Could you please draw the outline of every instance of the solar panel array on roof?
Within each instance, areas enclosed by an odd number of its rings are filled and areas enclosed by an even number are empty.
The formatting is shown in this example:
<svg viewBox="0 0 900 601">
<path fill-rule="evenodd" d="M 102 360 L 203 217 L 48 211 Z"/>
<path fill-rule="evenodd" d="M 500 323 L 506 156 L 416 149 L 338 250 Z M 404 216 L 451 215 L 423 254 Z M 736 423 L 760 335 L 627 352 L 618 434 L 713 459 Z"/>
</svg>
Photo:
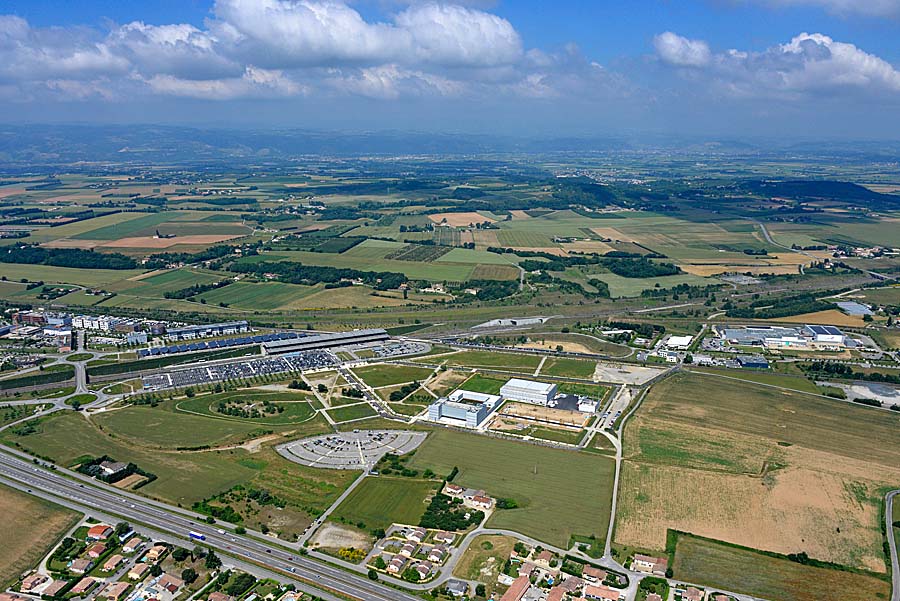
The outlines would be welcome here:
<svg viewBox="0 0 900 601">
<path fill-rule="evenodd" d="M 305 337 L 306 334 L 291 332 L 279 332 L 229 339 L 205 341 L 147 349 L 141 349 L 137 352 L 139 357 L 156 356 L 191 351 L 197 351 L 232 347 Z"/>
<path fill-rule="evenodd" d="M 828 335 L 842 335 L 841 331 L 835 326 L 819 325 L 811 325 L 807 326 L 814 334 Z"/>
</svg>

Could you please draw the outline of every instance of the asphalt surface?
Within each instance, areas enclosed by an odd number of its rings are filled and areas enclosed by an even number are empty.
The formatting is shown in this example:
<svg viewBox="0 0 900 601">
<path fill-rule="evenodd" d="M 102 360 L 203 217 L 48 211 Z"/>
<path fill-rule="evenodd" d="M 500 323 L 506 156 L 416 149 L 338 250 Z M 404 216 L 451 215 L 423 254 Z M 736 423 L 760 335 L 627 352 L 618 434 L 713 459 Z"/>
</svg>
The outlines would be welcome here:
<svg viewBox="0 0 900 601">
<path fill-rule="evenodd" d="M 248 563 L 256 563 L 321 588 L 364 601 L 414 601 L 416 597 L 362 577 L 308 558 L 278 546 L 228 532 L 218 526 L 192 519 L 190 515 L 127 493 L 106 490 L 62 475 L 59 470 L 51 471 L 11 454 L 0 453 L 0 476 L 7 484 L 29 493 L 61 500 L 65 506 L 79 505 L 86 512 L 99 511 L 170 533 L 186 535 L 190 530 L 205 535 L 204 545 Z"/>
</svg>

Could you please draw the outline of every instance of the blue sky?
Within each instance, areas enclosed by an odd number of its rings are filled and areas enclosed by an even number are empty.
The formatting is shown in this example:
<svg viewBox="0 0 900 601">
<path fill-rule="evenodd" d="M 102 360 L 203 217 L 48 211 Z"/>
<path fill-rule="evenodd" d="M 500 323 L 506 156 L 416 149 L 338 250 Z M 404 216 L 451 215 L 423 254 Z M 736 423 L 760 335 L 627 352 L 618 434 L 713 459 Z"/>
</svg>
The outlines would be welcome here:
<svg viewBox="0 0 900 601">
<path fill-rule="evenodd" d="M 900 0 L 746 0 L 514 1 L 465 0 L 459 4 L 390 0 L 196 0 L 165 1 L 101 0 L 31 0 L 0 2 L 0 100 L 5 121 L 164 122 L 203 125 L 494 132 L 527 135 L 593 135 L 624 132 L 683 133 L 724 136 L 787 135 L 801 137 L 898 138 L 900 130 Z"/>
</svg>

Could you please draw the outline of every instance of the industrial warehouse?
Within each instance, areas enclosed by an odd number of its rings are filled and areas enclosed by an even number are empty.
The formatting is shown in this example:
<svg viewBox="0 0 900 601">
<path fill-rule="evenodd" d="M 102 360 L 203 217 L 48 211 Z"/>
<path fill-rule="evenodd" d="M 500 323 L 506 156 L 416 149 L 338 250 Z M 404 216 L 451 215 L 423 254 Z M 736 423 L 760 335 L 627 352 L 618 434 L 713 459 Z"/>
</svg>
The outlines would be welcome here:
<svg viewBox="0 0 900 601">
<path fill-rule="evenodd" d="M 318 350 L 346 346 L 384 342 L 390 338 L 385 329 L 366 329 L 347 332 L 317 334 L 294 339 L 276 340 L 262 343 L 263 354 L 270 355 L 282 355 L 313 350 Z"/>
</svg>

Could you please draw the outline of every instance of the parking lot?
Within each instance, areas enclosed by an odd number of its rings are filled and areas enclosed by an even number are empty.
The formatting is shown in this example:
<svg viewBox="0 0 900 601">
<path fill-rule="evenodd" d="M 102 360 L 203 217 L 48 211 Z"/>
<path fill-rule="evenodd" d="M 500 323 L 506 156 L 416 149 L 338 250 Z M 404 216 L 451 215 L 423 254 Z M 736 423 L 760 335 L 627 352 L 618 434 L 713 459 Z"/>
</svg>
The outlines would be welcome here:
<svg viewBox="0 0 900 601">
<path fill-rule="evenodd" d="M 142 380 L 144 390 L 151 391 L 201 385 L 229 380 L 245 379 L 258 376 L 330 367 L 339 363 L 331 352 L 316 350 L 290 355 L 263 358 L 210 365 L 200 365 L 144 376 Z"/>
<path fill-rule="evenodd" d="M 377 431 L 358 431 L 326 435 L 294 441 L 276 447 L 277 452 L 287 459 L 306 466 L 333 469 L 369 470 L 386 453 L 406 454 L 417 448 L 425 439 L 426 433 L 395 430 L 379 430 Z"/>
</svg>

